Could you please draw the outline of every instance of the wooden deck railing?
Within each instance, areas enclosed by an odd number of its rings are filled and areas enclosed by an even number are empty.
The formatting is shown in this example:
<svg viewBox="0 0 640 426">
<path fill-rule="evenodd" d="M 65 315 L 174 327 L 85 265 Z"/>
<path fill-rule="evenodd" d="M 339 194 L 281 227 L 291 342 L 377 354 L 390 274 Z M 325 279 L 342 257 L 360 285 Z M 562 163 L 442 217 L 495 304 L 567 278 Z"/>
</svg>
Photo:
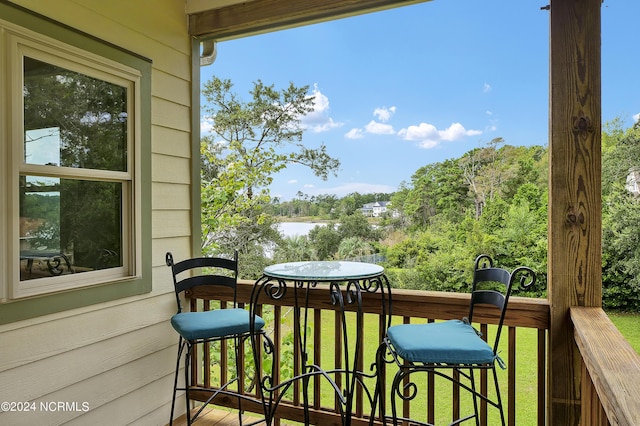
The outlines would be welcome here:
<svg viewBox="0 0 640 426">
<path fill-rule="evenodd" d="M 548 300 L 512 297 L 505 321 L 505 334 L 501 343 L 505 343 L 505 351 L 501 355 L 509 367 L 505 373 L 507 386 L 501 388 L 506 401 L 508 425 L 526 424 L 517 417 L 518 407 L 523 408 L 527 405 L 526 425 L 545 425 L 546 389 L 546 370 L 547 332 L 549 328 L 549 307 Z M 400 290 L 392 290 L 394 323 L 414 321 L 458 319 L 468 315 L 469 294 Z M 339 329 L 335 325 L 339 319 L 328 299 L 326 289 L 319 287 L 311 290 L 310 305 L 313 310 L 313 349 L 310 355 L 315 363 L 339 362 L 343 350 L 337 342 L 342 341 L 335 336 L 338 331 L 329 331 L 324 328 Z M 274 306 L 263 306 L 260 311 L 267 321 L 270 336 L 281 354 L 289 351 L 289 356 L 298 356 L 293 350 L 288 338 L 290 322 L 286 315 L 293 304 L 292 297 L 288 296 L 273 302 Z M 364 368 L 374 362 L 376 349 L 385 331 L 379 300 L 375 295 L 363 294 L 363 307 L 366 317 L 364 335 Z M 340 424 L 339 411 L 333 397 L 323 394 L 323 388 L 319 381 L 313 381 L 309 404 L 313 424 Z M 197 362 L 193 362 L 194 371 L 202 380 L 202 386 L 215 387 L 231 368 L 224 350 L 212 364 L 210 351 L 205 351 Z M 295 387 L 291 398 L 281 404 L 277 411 L 279 418 L 285 421 L 303 421 L 303 411 L 299 387 Z M 353 411 L 355 415 L 352 425 L 364 425 L 369 423 L 370 406 L 365 391 L 358 391 Z M 200 292 L 192 294 L 192 309 L 208 309 L 210 301 L 228 301 L 228 297 Z M 245 304 L 249 302 L 254 282 L 242 281 L 238 289 L 238 301 Z M 489 318 L 481 312 L 473 312 L 484 334 L 491 331 Z M 519 346 L 520 330 L 532 334 L 535 348 Z M 426 409 L 430 412 L 436 409 L 437 402 L 432 389 L 425 400 Z M 237 398 L 218 398 L 216 404 L 238 409 Z M 290 374 L 286 369 L 286 361 L 275 365 L 275 377 Z M 243 403 L 242 409 L 260 414 L 262 410 L 259 404 Z M 520 369 L 532 370 L 524 383 L 520 382 L 516 373 Z M 192 392 L 192 398 L 205 401 L 209 395 L 204 392 Z M 454 412 L 460 408 L 448 400 L 446 409 Z M 517 397 L 526 391 L 528 400 Z M 251 354 L 245 348 L 244 355 L 250 358 Z"/>
<path fill-rule="evenodd" d="M 570 312 L 574 328 L 575 341 L 580 354 L 582 366 L 581 389 L 581 425 L 640 425 L 640 356 L 623 337 L 601 308 L 573 307 Z"/>
</svg>

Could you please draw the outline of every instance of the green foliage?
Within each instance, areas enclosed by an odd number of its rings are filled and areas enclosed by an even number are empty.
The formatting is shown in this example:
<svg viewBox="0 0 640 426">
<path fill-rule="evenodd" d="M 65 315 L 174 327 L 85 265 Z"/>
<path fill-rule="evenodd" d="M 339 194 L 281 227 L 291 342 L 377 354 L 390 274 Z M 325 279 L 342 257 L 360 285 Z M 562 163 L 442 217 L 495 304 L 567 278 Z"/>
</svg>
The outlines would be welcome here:
<svg viewBox="0 0 640 426">
<path fill-rule="evenodd" d="M 475 256 L 482 253 L 491 255 L 499 266 L 511 269 L 524 264 L 535 269 L 540 279 L 536 288 L 524 295 L 543 296 L 546 290 L 547 220 L 547 200 L 546 181 L 540 178 L 540 163 L 546 161 L 546 150 L 541 147 L 515 147 L 505 144 L 500 137 L 490 142 L 487 147 L 472 150 L 459 159 L 424 166 L 412 176 L 412 184 L 404 184 L 392 199 L 393 207 L 400 210 L 401 215 L 409 219 L 412 226 L 405 228 L 406 238 L 385 250 L 388 268 L 400 287 L 449 291 L 468 291 Z"/>
<path fill-rule="evenodd" d="M 271 204 L 269 208 L 270 213 L 277 216 L 290 217 L 305 217 L 310 216 L 325 219 L 330 219 L 334 220 L 341 216 L 348 216 L 359 212 L 363 204 L 374 202 L 378 200 L 390 200 L 393 194 L 379 193 L 363 194 L 353 193 L 339 199 L 334 195 L 321 195 L 311 196 L 298 191 L 295 198 L 290 201 L 278 201 Z"/>
<path fill-rule="evenodd" d="M 606 126 L 610 133 L 605 133 L 602 139 L 607 141 L 603 154 L 603 220 L 602 224 L 603 302 L 605 308 L 631 312 L 640 312 L 640 199 L 630 193 L 625 187 L 630 171 L 638 169 L 640 156 L 640 127 L 638 123 L 630 129 L 622 131 L 619 119 Z"/>
<path fill-rule="evenodd" d="M 274 254 L 274 262 L 283 262 L 306 261 L 314 259 L 314 253 L 312 245 L 306 236 L 291 236 L 283 239 L 281 244 L 276 247 Z"/>
<path fill-rule="evenodd" d="M 640 202 L 631 195 L 625 188 L 619 188 L 606 198 L 606 213 L 603 217 L 603 299 L 605 308 L 614 309 L 630 312 L 640 312 Z"/>
<path fill-rule="evenodd" d="M 374 253 L 374 247 L 363 239 L 359 237 L 353 236 L 351 237 L 343 238 L 338 246 L 337 255 L 338 259 L 354 259 L 362 257 Z"/>
<path fill-rule="evenodd" d="M 322 226 L 317 226 L 309 232 L 309 240 L 314 248 L 315 252 L 315 260 L 328 260 L 333 259 L 334 254 L 337 252 L 342 238 L 340 234 L 333 223 Z"/>
<path fill-rule="evenodd" d="M 365 241 L 377 241 L 380 237 L 379 233 L 375 230 L 364 216 L 358 212 L 340 217 L 340 225 L 338 228 L 338 232 L 342 239 L 350 238 L 354 237 L 359 238 Z"/>
<path fill-rule="evenodd" d="M 255 264 L 245 272 L 255 273 L 265 260 L 260 251 L 263 246 L 279 242 L 279 236 L 273 226 L 276 220 L 267 211 L 271 202 L 269 186 L 275 173 L 292 164 L 298 164 L 309 168 L 318 176 L 326 180 L 329 173 L 335 173 L 339 166 L 339 161 L 329 156 L 324 145 L 312 149 L 302 143 L 303 130 L 299 119 L 313 110 L 313 98 L 308 95 L 308 86 L 297 87 L 291 84 L 281 91 L 257 81 L 250 93 L 252 99 L 245 103 L 232 91 L 232 82 L 215 77 L 210 81 L 205 83 L 202 90 L 206 103 L 204 110 L 212 120 L 215 137 L 203 137 L 201 144 L 201 199 L 203 246 L 204 253 L 230 252 L 236 249 L 240 251 L 243 261 Z"/>
</svg>

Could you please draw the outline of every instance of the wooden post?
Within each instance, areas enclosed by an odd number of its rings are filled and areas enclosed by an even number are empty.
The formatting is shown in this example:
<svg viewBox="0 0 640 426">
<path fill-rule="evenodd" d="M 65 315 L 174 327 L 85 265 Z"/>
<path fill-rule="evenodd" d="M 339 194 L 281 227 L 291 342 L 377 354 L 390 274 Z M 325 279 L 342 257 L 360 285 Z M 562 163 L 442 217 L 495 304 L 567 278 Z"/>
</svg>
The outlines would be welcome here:
<svg viewBox="0 0 640 426">
<path fill-rule="evenodd" d="M 548 291 L 551 308 L 551 320 L 548 371 L 549 400 L 547 405 L 548 425 L 578 425 L 580 421 L 581 364 L 574 340 L 568 309 L 572 306 L 602 306 L 601 241 L 601 36 L 600 14 L 601 0 L 552 0 L 550 7 L 550 77 L 549 212 Z"/>
</svg>

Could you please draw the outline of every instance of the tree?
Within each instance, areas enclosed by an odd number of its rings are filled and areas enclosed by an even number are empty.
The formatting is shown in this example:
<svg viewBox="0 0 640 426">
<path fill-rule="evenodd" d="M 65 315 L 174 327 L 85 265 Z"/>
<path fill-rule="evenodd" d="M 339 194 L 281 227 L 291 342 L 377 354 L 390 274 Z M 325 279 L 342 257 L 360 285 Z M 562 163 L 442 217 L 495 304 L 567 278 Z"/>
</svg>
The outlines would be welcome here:
<svg viewBox="0 0 640 426">
<path fill-rule="evenodd" d="M 342 239 L 356 237 L 366 241 L 375 241 L 379 240 L 379 233 L 374 229 L 372 227 L 364 216 L 364 215 L 359 212 L 349 215 L 341 216 L 338 231 Z"/>
<path fill-rule="evenodd" d="M 419 228 L 423 228 L 429 225 L 435 215 L 441 215 L 453 220 L 460 220 L 469 203 L 468 190 L 464 183 L 462 172 L 457 160 L 447 160 L 443 162 L 430 164 L 418 169 L 412 176 L 411 188 L 404 186 L 392 198 L 392 205 L 401 209 L 406 216 L 410 218 L 413 224 Z"/>
<path fill-rule="evenodd" d="M 368 255 L 373 253 L 374 251 L 373 247 L 367 242 L 361 238 L 353 236 L 354 237 L 343 238 L 339 245 L 337 254 L 339 259 L 356 259 L 360 257 Z"/>
<path fill-rule="evenodd" d="M 308 237 L 315 251 L 316 260 L 329 260 L 333 258 L 337 251 L 342 238 L 340 234 L 335 228 L 335 224 L 331 223 L 324 226 L 316 226 L 310 231 Z"/>
<path fill-rule="evenodd" d="M 640 200 L 637 199 L 621 185 L 607 197 L 603 217 L 603 302 L 605 308 L 636 312 L 640 311 Z"/>
<path fill-rule="evenodd" d="M 602 243 L 603 271 L 603 305 L 607 308 L 636 312 L 640 310 L 640 200 L 626 188 L 627 178 L 632 168 L 637 168 L 640 164 L 640 124 L 636 123 L 631 129 L 622 130 L 621 120 L 617 119 L 606 125 L 603 134 L 603 165 L 602 169 L 603 229 Z"/>
<path fill-rule="evenodd" d="M 297 87 L 291 83 L 286 89 L 276 90 L 273 85 L 268 86 L 258 80 L 250 92 L 251 100 L 245 103 L 232 91 L 232 82 L 215 77 L 203 85 L 202 94 L 206 101 L 203 110 L 212 121 L 213 136 L 205 136 L 201 143 L 202 167 L 202 214 L 203 248 L 205 252 L 222 247 L 226 237 L 234 237 L 236 246 L 244 247 L 249 240 L 239 241 L 238 229 L 251 229 L 251 233 L 243 234 L 254 243 L 260 244 L 272 238 L 271 227 L 273 219 L 265 210 L 271 199 L 269 189 L 274 174 L 292 164 L 298 164 L 309 168 L 319 177 L 326 179 L 329 173 L 335 174 L 339 167 L 339 161 L 328 155 L 324 143 L 316 148 L 308 148 L 302 142 L 303 130 L 300 119 L 313 110 L 313 98 L 308 93 L 309 86 Z"/>
<path fill-rule="evenodd" d="M 306 236 L 293 235 L 293 236 L 284 238 L 281 245 L 278 246 L 274 254 L 274 260 L 277 262 L 305 261 L 312 260 L 313 256 L 313 251 L 308 239 Z"/>
<path fill-rule="evenodd" d="M 468 186 L 471 194 L 473 194 L 476 208 L 476 219 L 480 218 L 482 211 L 486 202 L 492 200 L 494 196 L 498 194 L 503 179 L 501 166 L 503 162 L 503 157 L 500 153 L 497 147 L 504 142 L 503 138 L 495 138 L 487 143 L 487 147 L 473 150 L 464 155 L 460 160 L 459 164 L 462 169 L 465 182 Z"/>
</svg>

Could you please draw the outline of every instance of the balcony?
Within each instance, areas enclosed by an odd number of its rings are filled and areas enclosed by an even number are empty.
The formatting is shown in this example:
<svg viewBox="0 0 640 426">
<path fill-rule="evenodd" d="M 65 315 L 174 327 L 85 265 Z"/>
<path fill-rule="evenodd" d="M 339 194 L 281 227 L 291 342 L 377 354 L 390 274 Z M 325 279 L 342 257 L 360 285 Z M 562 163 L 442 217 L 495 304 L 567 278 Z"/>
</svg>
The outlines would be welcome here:
<svg viewBox="0 0 640 426">
<path fill-rule="evenodd" d="M 545 379 L 547 331 L 549 327 L 549 305 L 546 300 L 511 297 L 506 323 L 503 357 L 509 366 L 502 387 L 508 401 L 507 406 L 509 424 L 516 424 L 517 400 L 516 395 L 519 387 L 536 388 L 529 391 L 537 402 L 537 407 L 534 411 L 538 421 L 529 424 L 544 425 L 546 397 Z M 468 314 L 468 294 L 399 290 L 393 290 L 393 322 L 457 319 Z M 328 340 L 322 336 L 339 336 L 339 328 L 334 320 L 334 308 L 326 297 L 326 289 L 319 286 L 310 290 L 310 306 L 313 310 L 313 348 L 311 356 L 314 363 L 327 367 L 338 366 L 344 349 L 333 342 L 340 342 L 339 337 Z M 384 332 L 383 320 L 379 300 L 375 294 L 363 294 L 363 307 L 365 314 L 365 339 L 362 371 L 366 371 L 375 358 L 375 352 Z M 291 320 L 288 308 L 294 305 L 292 298 L 288 296 L 280 300 L 274 301 L 275 305 L 261 307 L 267 322 L 278 353 L 282 353 Z M 311 384 L 311 421 L 316 424 L 340 424 L 339 411 L 331 397 L 324 394 L 321 383 L 315 382 Z M 199 359 L 191 365 L 205 366 L 197 373 L 201 379 L 201 384 L 206 387 L 215 387 L 226 374 L 229 357 L 221 356 L 216 361 L 216 369 L 211 367 L 211 353 L 206 350 L 198 354 Z M 278 408 L 278 412 L 283 422 L 303 420 L 303 410 L 300 386 L 293 386 L 292 396 Z M 370 406 L 365 391 L 359 388 L 354 409 L 354 425 L 364 425 L 369 423 Z M 228 298 L 202 292 L 192 293 L 192 309 L 208 309 L 213 300 L 222 299 L 223 304 Z M 518 337 L 521 332 L 532 333 L 536 353 L 529 353 L 523 361 L 518 352 Z M 431 388 L 427 395 L 427 419 L 433 420 L 436 411 L 442 405 Z M 239 284 L 238 299 L 241 303 L 248 303 L 253 282 L 244 281 Z M 450 414 L 457 416 L 461 406 L 464 407 L 464 398 L 453 388 L 454 407 L 445 407 Z M 516 381 L 516 368 L 526 368 L 518 363 L 518 359 L 532 371 L 526 384 Z M 224 398 L 217 404 L 237 409 L 237 401 L 232 398 Z M 284 378 L 288 373 L 284 362 L 276 366 L 276 377 Z M 260 414 L 262 407 L 243 405 L 244 410 Z M 480 324 L 483 333 L 491 333 L 490 322 Z M 195 399 L 206 400 L 207 394 L 195 392 Z M 405 414 L 417 415 L 409 411 L 414 406 L 405 404 Z M 487 321 L 481 314 L 476 313 L 478 321 Z M 246 349 L 243 356 L 251 356 L 250 352 Z M 483 407 L 482 413 L 487 413 L 487 408 Z M 373 388 L 373 381 L 366 386 Z"/>
<path fill-rule="evenodd" d="M 634 425 L 640 417 L 640 357 L 624 339 L 600 308 L 571 308 L 571 318 L 574 329 L 577 361 L 582 365 L 581 416 L 583 425 Z M 512 297 L 505 323 L 506 328 L 502 356 L 508 365 L 500 388 L 506 397 L 506 415 L 509 425 L 521 424 L 546 425 L 547 395 L 547 360 L 550 305 L 546 299 Z M 468 307 L 467 294 L 401 290 L 393 290 L 393 322 L 455 319 L 466 316 Z M 340 342 L 339 338 L 323 341 L 322 327 L 333 327 L 336 331 L 327 331 L 332 335 L 340 332 L 332 319 L 335 312 L 332 305 L 326 300 L 326 290 L 320 286 L 311 290 L 310 301 L 313 312 L 313 362 L 326 364 L 328 358 L 338 360 L 343 349 L 333 341 Z M 312 423 L 325 425 L 340 424 L 338 407 L 323 394 L 321 385 L 317 382 L 311 384 L 310 407 Z M 261 307 L 263 313 L 270 318 L 271 335 L 280 353 L 287 334 L 287 313 L 292 305 L 292 297 L 284 297 L 273 305 Z M 214 388 L 219 379 L 227 374 L 230 358 L 222 354 L 212 369 L 210 351 L 200 351 L 196 365 L 203 366 L 197 373 L 202 378 L 201 385 Z M 363 307 L 368 318 L 364 335 L 381 337 L 383 332 L 379 302 L 375 295 L 364 294 Z M 303 420 L 303 408 L 300 387 L 295 387 L 291 398 L 282 403 L 278 410 L 279 421 L 284 424 Z M 438 399 L 430 389 L 420 413 L 415 413 L 413 404 L 403 406 L 404 414 L 422 416 L 432 422 L 438 410 Z M 364 392 L 358 390 L 354 413 L 353 425 L 369 425 L 370 407 Z M 228 298 L 200 292 L 192 294 L 192 309 L 206 309 L 218 300 L 224 305 Z M 447 396 L 444 410 L 456 417 L 464 404 L 463 399 L 454 387 Z M 367 339 L 364 349 L 364 366 L 374 361 L 375 352 L 379 339 Z M 240 303 L 248 303 L 253 285 L 252 281 L 242 281 L 239 286 L 238 296 Z M 237 424 L 237 416 L 221 414 L 214 410 L 209 412 L 209 418 L 216 418 L 220 425 Z M 216 407 L 237 408 L 237 400 L 233 398 L 219 398 Z M 478 316 L 482 333 L 491 332 L 491 324 L 486 317 Z M 491 424 L 491 408 L 484 406 L 481 411 L 484 424 Z M 262 413 L 260 405 L 246 405 L 242 406 L 250 415 Z M 533 371 L 523 382 L 516 373 L 520 368 Z M 526 349 L 520 341 L 521 333 L 533 334 L 533 339 L 529 336 Z M 276 366 L 276 377 L 287 375 L 283 364 Z M 194 392 L 195 399 L 205 401 L 208 394 L 204 392 Z M 528 404 L 526 422 L 522 418 L 522 409 Z M 551 387 L 554 381 L 563 378 L 549 378 Z M 331 355 L 326 357 L 326 348 L 331 348 Z M 531 350 L 531 341 L 535 342 L 535 350 Z M 252 356 L 246 350 L 243 356 Z"/>
</svg>

